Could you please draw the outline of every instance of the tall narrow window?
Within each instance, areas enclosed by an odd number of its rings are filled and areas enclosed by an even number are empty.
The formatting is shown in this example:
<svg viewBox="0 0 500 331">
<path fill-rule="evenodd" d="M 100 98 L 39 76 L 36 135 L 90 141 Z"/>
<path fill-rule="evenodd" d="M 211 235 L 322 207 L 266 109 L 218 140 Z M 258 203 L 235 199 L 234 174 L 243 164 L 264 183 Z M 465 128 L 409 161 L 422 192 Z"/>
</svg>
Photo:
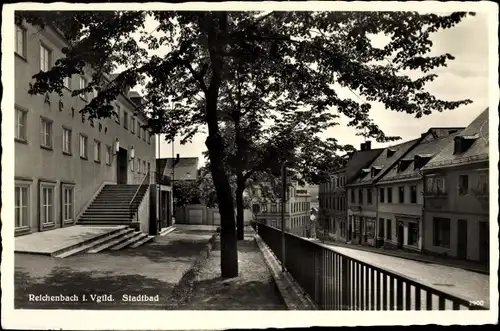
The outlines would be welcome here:
<svg viewBox="0 0 500 331">
<path fill-rule="evenodd" d="M 105 160 L 107 165 L 111 165 L 111 146 L 107 145 L 106 146 Z"/>
<path fill-rule="evenodd" d="M 387 201 L 388 203 L 392 203 L 392 187 L 388 187 L 387 190 Z"/>
<path fill-rule="evenodd" d="M 126 129 L 128 129 L 128 112 L 124 111 L 123 114 L 123 127 Z"/>
<path fill-rule="evenodd" d="M 130 127 L 131 129 L 131 133 L 135 134 L 135 118 L 133 117 L 131 117 Z"/>
<path fill-rule="evenodd" d="M 405 191 L 404 186 L 400 186 L 398 187 L 399 203 L 404 203 L 405 201 Z"/>
<path fill-rule="evenodd" d="M 367 189 L 367 202 L 368 204 L 372 204 L 372 189 Z"/>
<path fill-rule="evenodd" d="M 465 195 L 468 193 L 469 185 L 469 179 L 468 175 L 460 175 L 459 178 L 459 194 L 461 195 Z"/>
<path fill-rule="evenodd" d="M 363 204 L 363 189 L 359 189 L 358 192 L 358 200 L 359 204 Z"/>
<path fill-rule="evenodd" d="M 82 159 L 86 159 L 88 158 L 88 154 L 87 143 L 88 139 L 87 136 L 81 135 L 80 136 L 80 156 Z"/>
<path fill-rule="evenodd" d="M 22 27 L 16 25 L 16 47 L 15 52 L 19 55 L 24 58 L 26 58 L 26 30 Z"/>
<path fill-rule="evenodd" d="M 385 201 L 385 188 L 381 188 L 379 189 L 380 199 L 380 203 L 384 203 Z"/>
<path fill-rule="evenodd" d="M 71 78 L 69 77 L 64 77 L 63 82 L 65 88 L 70 89 L 71 89 Z"/>
<path fill-rule="evenodd" d="M 487 172 L 479 175 L 478 186 L 478 193 L 483 194 L 488 194 L 489 190 L 489 180 Z"/>
<path fill-rule="evenodd" d="M 15 204 L 15 228 L 29 227 L 29 204 L 30 206 L 29 197 L 29 185 L 15 185 L 15 198 L 14 196 Z"/>
<path fill-rule="evenodd" d="M 87 80 L 82 76 L 80 76 L 80 89 L 85 89 L 87 86 Z M 87 96 L 85 92 L 81 92 L 80 95 L 80 96 L 83 100 L 87 100 Z"/>
<path fill-rule="evenodd" d="M 94 143 L 94 161 L 100 163 L 101 161 L 100 154 L 101 156 L 101 145 L 100 141 L 95 140 Z"/>
<path fill-rule="evenodd" d="M 54 186 L 42 186 L 41 203 L 41 218 L 43 224 L 49 224 L 54 223 Z"/>
<path fill-rule="evenodd" d="M 63 199 L 63 221 L 66 222 L 70 222 L 74 220 L 74 194 L 73 187 L 63 187 L 62 193 Z"/>
<path fill-rule="evenodd" d="M 410 188 L 411 192 L 411 197 L 410 197 L 411 199 L 411 203 L 417 203 L 417 187 L 416 185 L 412 185 Z"/>
<path fill-rule="evenodd" d="M 52 149 L 52 121 L 45 118 L 41 118 L 41 145 L 42 147 Z"/>
<path fill-rule="evenodd" d="M 121 106 L 117 104 L 115 106 L 115 111 L 116 113 L 115 118 L 115 122 L 118 124 L 120 124 L 121 110 Z"/>
<path fill-rule="evenodd" d="M 51 52 L 48 48 L 43 45 L 41 45 L 40 48 L 40 70 L 45 72 L 49 70 L 51 65 Z"/>
<path fill-rule="evenodd" d="M 72 154 L 71 146 L 72 144 L 72 132 L 70 129 L 66 128 L 63 127 L 63 133 L 62 137 L 63 141 L 63 153 L 70 155 Z"/>
<path fill-rule="evenodd" d="M 27 112 L 23 110 L 19 109 L 16 109 L 16 121 L 15 134 L 15 138 L 22 141 L 27 141 L 26 132 Z"/>
</svg>

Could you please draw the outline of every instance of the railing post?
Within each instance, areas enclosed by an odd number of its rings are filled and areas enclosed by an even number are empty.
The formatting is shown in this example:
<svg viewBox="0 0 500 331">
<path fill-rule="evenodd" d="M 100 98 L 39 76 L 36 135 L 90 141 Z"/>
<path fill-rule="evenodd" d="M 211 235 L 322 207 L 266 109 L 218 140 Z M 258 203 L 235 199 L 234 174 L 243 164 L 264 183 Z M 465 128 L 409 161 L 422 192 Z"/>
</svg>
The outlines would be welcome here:
<svg viewBox="0 0 500 331">
<path fill-rule="evenodd" d="M 343 310 L 350 310 L 350 304 L 349 300 L 350 294 L 350 288 L 349 283 L 350 285 L 349 279 L 350 275 L 348 271 L 349 262 L 347 258 L 343 256 L 341 256 L 341 270 L 342 268 L 341 275 L 341 288 L 340 286 L 341 294 L 341 302 L 340 309 Z"/>
</svg>

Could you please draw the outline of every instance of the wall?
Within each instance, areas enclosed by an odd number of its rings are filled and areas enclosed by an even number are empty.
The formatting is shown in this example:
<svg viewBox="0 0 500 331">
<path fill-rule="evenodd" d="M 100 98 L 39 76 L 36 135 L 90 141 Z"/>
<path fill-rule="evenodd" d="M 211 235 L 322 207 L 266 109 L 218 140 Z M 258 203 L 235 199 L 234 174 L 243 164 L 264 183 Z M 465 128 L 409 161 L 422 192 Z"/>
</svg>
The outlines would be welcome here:
<svg viewBox="0 0 500 331">
<path fill-rule="evenodd" d="M 138 220 L 140 224 L 140 230 L 145 233 L 149 234 L 150 226 L 150 204 L 149 206 L 150 198 L 150 194 L 151 186 L 150 186 L 147 191 L 139 207 L 138 212 Z"/>
<path fill-rule="evenodd" d="M 220 226 L 220 216 L 218 208 L 209 208 L 204 205 L 197 204 L 195 205 L 188 205 L 183 208 L 176 208 L 176 223 L 181 224 L 194 224 L 213 225 Z M 244 211 L 244 224 L 247 225 L 249 224 L 253 216 L 252 212 L 246 208 Z M 236 215 L 236 209 L 235 211 L 235 217 Z"/>
<path fill-rule="evenodd" d="M 40 95 L 29 96 L 28 91 L 31 77 L 40 71 L 40 43 L 52 50 L 52 64 L 59 58 L 63 57 L 60 49 L 65 46 L 64 42 L 57 34 L 50 30 L 39 31 L 31 26 L 27 25 L 26 44 L 26 58 L 15 55 L 15 97 L 16 107 L 27 112 L 27 121 L 26 126 L 27 142 L 15 141 L 15 169 L 16 183 L 22 181 L 30 185 L 30 231 L 39 231 L 39 183 L 44 182 L 50 185 L 55 185 L 55 214 L 56 223 L 48 229 L 60 226 L 61 212 L 61 197 L 60 186 L 63 181 L 74 187 L 74 215 L 78 215 L 104 181 L 116 182 L 116 156 L 112 156 L 110 166 L 105 163 L 105 145 L 113 145 L 117 137 L 120 142 L 120 146 L 126 149 L 135 148 L 135 156 L 155 164 L 155 138 L 151 138 L 150 144 L 123 127 L 123 119 L 119 125 L 112 119 L 95 120 L 93 128 L 88 120 L 83 121 L 78 111 L 87 103 L 79 97 L 71 97 L 69 89 L 63 89 L 63 96 L 59 97 L 55 92 L 50 95 L 50 104 L 44 102 L 44 96 Z M 52 150 L 40 148 L 41 136 L 41 115 L 52 122 Z M 72 130 L 71 155 L 62 154 L 62 126 Z M 87 136 L 88 160 L 80 159 L 79 138 L 80 132 Z M 121 95 L 116 102 L 131 114 L 134 106 Z M 94 139 L 101 141 L 100 163 L 94 161 Z M 129 165 L 128 179 L 130 183 L 142 181 L 144 174 L 137 176 L 136 171 L 132 172 Z M 74 75 L 70 86 L 79 87 L 79 76 Z M 88 101 L 93 96 L 89 94 Z"/>
</svg>

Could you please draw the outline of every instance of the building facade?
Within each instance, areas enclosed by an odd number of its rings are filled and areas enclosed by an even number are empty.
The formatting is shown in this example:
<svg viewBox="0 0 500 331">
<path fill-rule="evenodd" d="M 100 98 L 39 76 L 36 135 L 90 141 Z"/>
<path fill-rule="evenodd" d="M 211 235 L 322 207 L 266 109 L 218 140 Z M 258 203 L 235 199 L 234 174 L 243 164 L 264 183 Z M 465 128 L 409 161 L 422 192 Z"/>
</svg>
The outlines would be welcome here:
<svg viewBox="0 0 500 331">
<path fill-rule="evenodd" d="M 333 173 L 332 173 L 329 182 L 321 183 L 319 187 L 319 217 L 320 223 L 323 228 L 329 235 L 332 239 L 341 241 L 345 238 L 346 228 L 347 210 L 345 190 L 346 176 L 346 170 L 345 167 Z"/>
<path fill-rule="evenodd" d="M 428 253 L 481 262 L 485 264 L 489 263 L 489 231 L 490 227 L 489 208 L 489 112 L 487 108 L 467 127 L 456 136 L 422 169 L 424 174 L 424 221 L 423 250 Z"/>
<path fill-rule="evenodd" d="M 416 251 L 422 251 L 421 235 L 423 230 L 423 224 L 424 184 L 421 169 L 433 157 L 464 128 L 432 128 L 424 133 L 418 143 L 403 157 L 389 169 L 387 173 L 381 177 L 375 185 L 375 189 L 378 193 L 378 220 L 377 237 L 379 245 L 383 242 L 384 247 Z"/>
<path fill-rule="evenodd" d="M 360 244 L 373 246 L 377 246 L 381 245 L 380 234 L 376 231 L 381 227 L 378 223 L 378 211 L 379 193 L 376 189 L 375 184 L 388 170 L 418 142 L 418 138 L 407 142 L 392 146 L 383 150 L 369 165 L 359 169 L 347 186 L 347 197 L 348 205 L 347 212 L 349 227 L 348 241 L 355 244 Z M 387 199 L 392 202 L 393 196 L 392 189 L 387 189 Z"/>
<path fill-rule="evenodd" d="M 287 201 L 285 203 L 285 229 L 288 231 L 297 235 L 304 235 L 310 217 L 311 203 L 311 197 L 307 189 L 294 181 L 289 182 Z M 252 210 L 255 220 L 275 227 L 281 228 L 281 212 L 282 204 L 279 197 L 267 197 L 262 194 L 262 187 L 267 185 L 263 183 L 253 187 L 253 192 L 254 200 L 252 204 Z"/>
<path fill-rule="evenodd" d="M 87 68 L 84 75 L 74 75 L 64 80 L 64 86 L 61 97 L 56 92 L 45 95 L 29 95 L 28 90 L 33 75 L 50 69 L 57 59 L 64 57 L 60 49 L 68 45 L 62 35 L 55 30 L 48 27 L 40 31 L 31 25 L 24 24 L 16 29 L 15 67 L 15 211 L 15 234 L 20 235 L 73 225 L 90 201 L 105 184 L 141 184 L 154 165 L 155 159 L 155 139 L 141 127 L 147 119 L 134 115 L 137 99 L 133 101 L 127 94 L 121 94 L 113 104 L 118 117 L 90 121 L 78 112 L 94 97 L 95 93 L 84 94 L 72 97 L 71 90 L 85 87 L 91 80 L 92 71 Z"/>
</svg>

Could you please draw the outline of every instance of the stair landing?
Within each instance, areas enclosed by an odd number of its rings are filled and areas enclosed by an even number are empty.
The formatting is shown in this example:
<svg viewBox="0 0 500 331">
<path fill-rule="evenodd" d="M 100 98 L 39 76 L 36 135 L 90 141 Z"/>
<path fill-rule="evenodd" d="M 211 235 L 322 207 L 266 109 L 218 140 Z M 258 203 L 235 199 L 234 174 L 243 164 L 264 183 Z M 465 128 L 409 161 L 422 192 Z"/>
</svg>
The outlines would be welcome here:
<svg viewBox="0 0 500 331">
<path fill-rule="evenodd" d="M 20 236 L 15 238 L 15 253 L 20 253 L 37 254 L 53 256 L 70 249 L 109 235 L 115 232 L 128 228 L 129 227 L 124 225 L 112 226 L 84 226 L 77 225 L 68 227 L 57 229 Z"/>
</svg>

